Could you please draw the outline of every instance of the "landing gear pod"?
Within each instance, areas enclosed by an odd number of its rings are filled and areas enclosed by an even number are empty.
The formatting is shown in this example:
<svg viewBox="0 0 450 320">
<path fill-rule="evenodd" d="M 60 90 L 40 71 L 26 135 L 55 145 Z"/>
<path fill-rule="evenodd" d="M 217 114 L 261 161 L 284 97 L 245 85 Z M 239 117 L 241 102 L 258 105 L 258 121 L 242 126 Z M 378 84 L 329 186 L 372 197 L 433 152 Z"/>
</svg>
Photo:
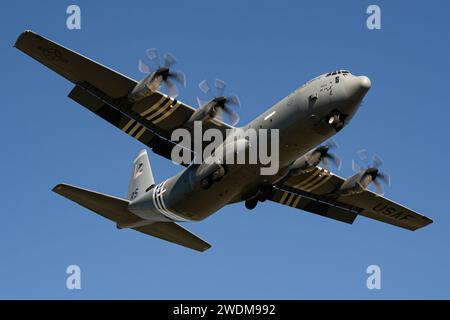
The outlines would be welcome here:
<svg viewBox="0 0 450 320">
<path fill-rule="evenodd" d="M 344 127 L 345 123 L 344 119 L 346 118 L 346 115 L 342 115 L 340 112 L 336 111 L 335 111 L 327 117 L 327 121 L 328 125 L 337 131 L 339 131 Z"/>
</svg>

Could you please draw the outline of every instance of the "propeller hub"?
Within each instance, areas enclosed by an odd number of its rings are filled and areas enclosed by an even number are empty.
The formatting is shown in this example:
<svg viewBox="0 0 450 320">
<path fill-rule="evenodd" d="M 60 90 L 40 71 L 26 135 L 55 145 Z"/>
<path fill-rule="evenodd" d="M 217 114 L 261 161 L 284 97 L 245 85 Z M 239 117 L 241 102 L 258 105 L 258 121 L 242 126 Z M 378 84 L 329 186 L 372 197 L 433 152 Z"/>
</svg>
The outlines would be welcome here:
<svg viewBox="0 0 450 320">
<path fill-rule="evenodd" d="M 376 168 L 368 168 L 366 171 L 367 174 L 371 175 L 374 180 L 377 177 L 379 170 Z"/>
<path fill-rule="evenodd" d="M 214 93 L 206 80 L 204 80 L 199 83 L 199 87 L 202 92 L 208 95 L 212 98 L 209 102 L 203 104 L 199 98 L 199 103 L 200 107 L 206 106 L 208 109 L 207 113 L 212 117 L 216 118 L 219 120 L 223 121 L 223 116 L 229 118 L 231 125 L 235 125 L 239 121 L 239 117 L 235 111 L 230 106 L 240 106 L 239 98 L 233 94 L 225 96 L 224 93 L 226 87 L 226 83 L 220 79 L 216 79 L 214 83 L 215 91 L 214 89 Z"/>
<path fill-rule="evenodd" d="M 328 154 L 329 148 L 328 146 L 324 145 L 325 146 L 321 146 L 316 149 L 316 151 L 318 151 L 321 155 L 322 156 L 326 156 Z"/>
<path fill-rule="evenodd" d="M 163 80 L 167 80 L 167 79 L 169 75 L 169 71 L 170 71 L 168 67 L 160 67 L 157 71 L 157 73 L 163 77 Z"/>
<path fill-rule="evenodd" d="M 220 96 L 215 98 L 214 97 L 214 102 L 218 105 L 219 105 L 223 106 L 227 101 L 227 100 L 224 96 Z"/>
</svg>

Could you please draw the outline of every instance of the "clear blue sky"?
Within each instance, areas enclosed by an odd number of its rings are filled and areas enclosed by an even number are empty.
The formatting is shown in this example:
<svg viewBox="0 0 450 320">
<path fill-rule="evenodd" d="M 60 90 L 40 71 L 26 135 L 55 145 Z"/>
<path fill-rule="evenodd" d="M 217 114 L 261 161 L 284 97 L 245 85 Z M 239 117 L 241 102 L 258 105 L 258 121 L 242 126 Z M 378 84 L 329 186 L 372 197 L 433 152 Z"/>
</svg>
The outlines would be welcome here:
<svg viewBox="0 0 450 320">
<path fill-rule="evenodd" d="M 323 1 L 319 2 L 281 1 L 130 1 L 119 3 L 108 1 L 76 1 L 82 11 L 82 30 L 70 31 L 65 27 L 67 1 L 18 1 L 5 3 L 1 12 L 1 81 L 2 94 L 1 159 L 0 298 L 203 298 L 364 298 L 450 298 L 450 216 L 448 201 L 450 187 L 448 135 L 450 108 L 448 83 L 450 49 L 447 1 L 369 1 Z M 358 149 L 365 148 L 382 156 L 393 181 L 387 196 L 433 218 L 435 223 L 419 231 L 411 232 L 360 217 L 352 226 L 266 202 L 250 213 L 240 204 L 227 207 L 204 221 L 186 226 L 213 244 L 212 249 L 202 254 L 127 230 L 118 231 L 113 224 L 50 191 L 55 184 L 65 182 L 119 196 L 125 197 L 133 157 L 143 146 L 66 97 L 73 85 L 12 47 L 17 36 L 25 29 L 31 29 L 132 77 L 138 78 L 137 61 L 149 47 L 171 52 L 179 58 L 179 67 L 188 75 L 188 87 L 181 90 L 180 99 L 194 105 L 199 80 L 220 77 L 239 95 L 242 103 L 241 123 L 246 123 L 309 79 L 334 69 L 343 68 L 371 77 L 373 86 L 350 126 L 336 136 L 344 162 L 340 176 L 351 174 L 351 160 Z M 149 153 L 157 180 L 169 177 L 181 169 L 168 161 Z M 382 30 L 372 32 L 366 28 L 366 7 L 373 3 L 380 5 L 382 12 Z M 82 272 L 82 290 L 67 291 L 65 269 L 70 264 L 80 265 Z M 372 264 L 380 265 L 382 272 L 382 290 L 367 290 L 366 285 L 366 267 Z"/>
</svg>

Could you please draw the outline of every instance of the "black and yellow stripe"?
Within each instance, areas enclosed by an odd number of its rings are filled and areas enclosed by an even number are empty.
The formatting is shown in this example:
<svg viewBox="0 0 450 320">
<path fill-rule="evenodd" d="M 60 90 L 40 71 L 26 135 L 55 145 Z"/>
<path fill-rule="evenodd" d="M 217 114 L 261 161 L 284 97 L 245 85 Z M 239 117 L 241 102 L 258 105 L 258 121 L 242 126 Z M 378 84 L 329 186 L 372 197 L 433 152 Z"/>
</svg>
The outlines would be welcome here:
<svg viewBox="0 0 450 320">
<path fill-rule="evenodd" d="M 281 204 L 293 207 L 297 207 L 302 197 L 293 193 L 290 193 L 286 191 L 284 191 L 283 194 L 280 199 L 279 203 L 281 203 Z"/>
<path fill-rule="evenodd" d="M 331 179 L 333 175 L 328 171 L 321 168 L 316 168 L 310 175 L 307 179 L 301 181 L 294 186 L 292 187 L 300 189 L 304 191 L 310 192 L 318 188 L 324 184 Z"/>
<path fill-rule="evenodd" d="M 180 105 L 178 101 L 166 96 L 162 96 L 158 101 L 143 111 L 138 114 L 146 120 L 143 121 L 148 121 L 152 124 L 156 125 L 160 123 L 164 120 L 168 118 Z M 133 119 L 131 119 L 123 126 L 122 130 L 129 135 L 139 140 L 147 130 L 144 125 L 146 123 L 141 123 Z"/>
</svg>

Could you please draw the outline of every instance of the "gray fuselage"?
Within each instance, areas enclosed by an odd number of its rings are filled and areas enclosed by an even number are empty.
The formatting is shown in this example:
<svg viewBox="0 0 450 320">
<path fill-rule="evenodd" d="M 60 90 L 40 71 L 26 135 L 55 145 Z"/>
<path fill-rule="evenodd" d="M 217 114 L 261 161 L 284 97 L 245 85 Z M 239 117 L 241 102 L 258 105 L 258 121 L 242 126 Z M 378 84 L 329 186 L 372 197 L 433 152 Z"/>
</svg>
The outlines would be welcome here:
<svg viewBox="0 0 450 320">
<path fill-rule="evenodd" d="M 260 175 L 261 164 L 236 164 L 227 166 L 227 173 L 219 180 L 206 189 L 201 186 L 198 175 L 199 169 L 202 165 L 192 164 L 183 171 L 159 184 L 147 192 L 137 203 L 133 204 L 130 209 L 144 219 L 157 220 L 201 220 L 214 213 L 227 204 L 243 201 L 255 194 L 261 186 L 273 184 L 289 167 L 296 159 L 332 136 L 350 121 L 371 85 L 370 80 L 364 76 L 355 76 L 347 71 L 338 71 L 322 75 L 308 82 L 276 104 L 252 121 L 238 130 L 233 130 L 226 139 L 238 138 L 241 133 L 247 129 L 279 129 L 279 168 L 278 173 L 271 175 Z M 337 114 L 342 123 L 340 127 L 336 127 L 330 119 Z M 161 215 L 161 219 L 155 218 Z"/>
</svg>

